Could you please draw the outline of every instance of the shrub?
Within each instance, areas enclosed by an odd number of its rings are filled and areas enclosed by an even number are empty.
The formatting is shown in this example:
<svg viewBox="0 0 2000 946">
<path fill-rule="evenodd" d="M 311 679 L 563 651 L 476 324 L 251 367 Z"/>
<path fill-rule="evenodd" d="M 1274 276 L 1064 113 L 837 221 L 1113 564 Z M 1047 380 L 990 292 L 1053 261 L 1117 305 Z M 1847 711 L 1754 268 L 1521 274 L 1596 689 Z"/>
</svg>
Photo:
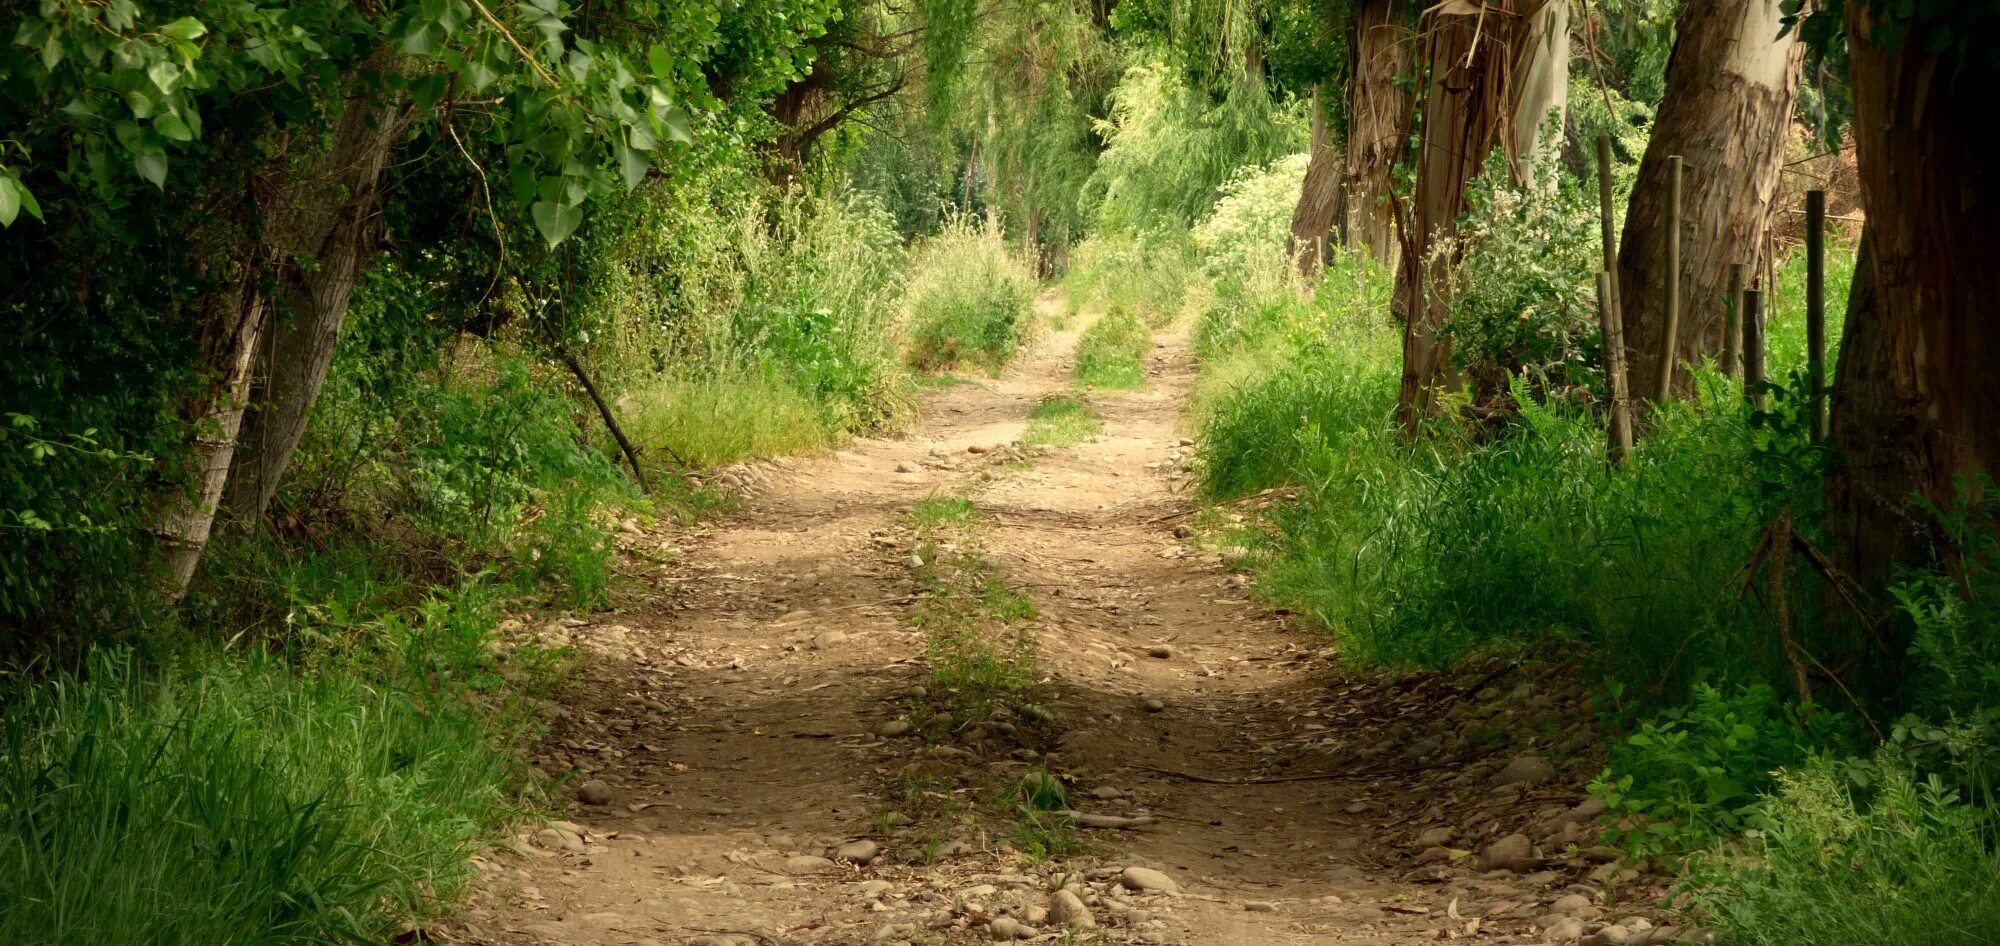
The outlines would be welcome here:
<svg viewBox="0 0 2000 946">
<path fill-rule="evenodd" d="M 1793 946 L 1797 944 L 1867 944 L 1883 946 L 1974 946 L 1991 942 L 1992 931 L 2000 928 L 2000 850 L 1992 810 L 1964 805 L 1940 778 L 1918 778 L 1902 760 L 1889 755 L 1863 767 L 1865 786 L 1850 776 L 1856 770 L 1821 761 L 1779 775 L 1779 791 L 1767 802 L 1767 826 L 1752 834 L 1742 855 L 1700 858 L 1685 885 L 1695 894 L 1696 915 L 1743 946 Z"/>
<path fill-rule="evenodd" d="M 1013 356 L 1022 340 L 1037 286 L 1028 265 L 1009 250 L 998 231 L 960 221 L 925 243 L 913 261 L 904 307 L 909 323 L 909 362 L 924 371 L 945 370 L 967 363 L 995 371 Z"/>
<path fill-rule="evenodd" d="M 1134 389 L 1144 386 L 1146 377 L 1144 360 L 1152 345 L 1152 337 L 1143 324 L 1126 308 L 1113 307 L 1089 326 L 1079 338 L 1074 372 L 1077 383 L 1084 386 L 1113 389 Z"/>
</svg>

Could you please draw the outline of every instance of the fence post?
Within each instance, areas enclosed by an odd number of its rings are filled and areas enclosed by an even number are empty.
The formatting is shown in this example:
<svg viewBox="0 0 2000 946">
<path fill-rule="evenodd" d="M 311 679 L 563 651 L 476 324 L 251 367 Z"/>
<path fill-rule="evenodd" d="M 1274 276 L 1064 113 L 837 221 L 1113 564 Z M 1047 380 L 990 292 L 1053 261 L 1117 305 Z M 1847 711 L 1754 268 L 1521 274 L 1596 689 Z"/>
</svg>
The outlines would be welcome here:
<svg viewBox="0 0 2000 946">
<path fill-rule="evenodd" d="M 1753 408 L 1761 411 L 1764 406 L 1764 397 L 1759 387 L 1765 382 L 1765 347 L 1763 309 L 1763 293 L 1756 290 L 1746 290 L 1743 296 L 1744 305 L 1743 326 L 1744 350 L 1744 389 L 1746 399 Z"/>
<path fill-rule="evenodd" d="M 1823 442 L 1827 435 L 1827 415 L 1825 399 L 1826 339 L 1824 285 L 1825 277 L 1824 240 L 1825 218 L 1825 191 L 1814 189 L 1806 193 L 1807 283 L 1806 294 L 1808 349 L 1809 402 L 1811 439 L 1815 443 Z"/>
<path fill-rule="evenodd" d="M 1634 446 L 1621 322 L 1612 308 L 1612 278 L 1608 272 L 1596 274 L 1603 348 L 1604 369 L 1611 401 L 1609 424 L 1609 453 L 1613 464 L 1619 464 Z"/>
<path fill-rule="evenodd" d="M 1748 265 L 1741 263 L 1732 263 L 1729 270 L 1728 291 L 1723 332 L 1722 370 L 1726 376 L 1736 380 L 1741 378 L 1740 362 L 1742 349 L 1743 295 L 1746 290 Z"/>
</svg>

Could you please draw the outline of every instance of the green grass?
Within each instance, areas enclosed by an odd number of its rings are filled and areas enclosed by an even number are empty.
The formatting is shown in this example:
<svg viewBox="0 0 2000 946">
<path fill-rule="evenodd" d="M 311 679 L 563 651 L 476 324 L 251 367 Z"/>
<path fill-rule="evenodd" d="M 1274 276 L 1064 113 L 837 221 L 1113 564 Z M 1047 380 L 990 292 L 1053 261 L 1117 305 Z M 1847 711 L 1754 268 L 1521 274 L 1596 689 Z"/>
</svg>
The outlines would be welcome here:
<svg viewBox="0 0 2000 946">
<path fill-rule="evenodd" d="M 1736 857 L 1712 857 L 1697 863 L 1686 885 L 1696 892 L 1696 917 L 1743 946 L 1792 946 L 1796 944 L 1867 944 L 1883 946 L 1991 946 L 2000 927 L 2000 857 L 1993 811 L 1961 804 L 1940 780 L 1918 780 L 1898 763 L 1872 765 L 1867 789 L 1828 762 L 1786 774 L 1768 808 L 1769 826 Z"/>
<path fill-rule="evenodd" d="M 662 378 L 628 393 L 621 405 L 629 435 L 661 461 L 676 457 L 697 469 L 708 469 L 748 459 L 815 452 L 831 445 L 839 435 L 838 422 L 822 406 L 774 374 L 746 373 L 712 378 Z"/>
<path fill-rule="evenodd" d="M 918 504 L 906 517 L 916 533 L 918 600 L 912 612 L 912 623 L 927 635 L 926 654 L 931 676 L 929 699 L 950 713 L 953 722 L 983 719 L 999 705 L 1033 699 L 1037 689 L 1036 638 L 1028 624 L 1038 615 L 1032 598 L 1010 585 L 1004 571 L 982 554 L 976 533 L 976 511 L 968 500 L 935 498 Z"/>
<path fill-rule="evenodd" d="M 65 675 L 10 697 L 0 772 L 0 942 L 186 946 L 390 941 L 411 919 L 438 915 L 475 876 L 467 861 L 483 829 L 510 811 L 510 760 L 492 745 L 493 732 L 469 705 L 443 691 L 385 686 L 335 666 L 305 676 L 258 655 L 193 655 L 160 670 L 143 669 L 131 655 L 100 652 L 81 675 Z"/>
<path fill-rule="evenodd" d="M 978 515 L 977 508 L 971 500 L 963 497 L 946 497 L 930 497 L 916 502 L 909 511 L 908 517 L 912 524 L 922 531 L 929 531 L 947 527 L 968 525 Z"/>
<path fill-rule="evenodd" d="M 1026 333 L 1037 285 L 1028 264 L 1016 257 L 998 233 L 966 226 L 954 226 L 928 241 L 913 263 L 904 304 L 909 326 L 908 362 L 919 371 L 936 372 L 968 365 L 995 372 L 1015 355 Z"/>
<path fill-rule="evenodd" d="M 1046 396 L 1028 415 L 1028 428 L 1020 442 L 1025 446 L 1068 446 L 1083 442 L 1100 432 L 1102 425 L 1098 417 L 1082 399 L 1071 395 Z"/>
<path fill-rule="evenodd" d="M 1130 390 L 1144 387 L 1146 380 L 1144 359 L 1152 346 L 1151 334 L 1130 309 L 1113 307 L 1089 326 L 1079 339 L 1074 373 L 1077 384 L 1084 387 L 1117 390 Z"/>
</svg>

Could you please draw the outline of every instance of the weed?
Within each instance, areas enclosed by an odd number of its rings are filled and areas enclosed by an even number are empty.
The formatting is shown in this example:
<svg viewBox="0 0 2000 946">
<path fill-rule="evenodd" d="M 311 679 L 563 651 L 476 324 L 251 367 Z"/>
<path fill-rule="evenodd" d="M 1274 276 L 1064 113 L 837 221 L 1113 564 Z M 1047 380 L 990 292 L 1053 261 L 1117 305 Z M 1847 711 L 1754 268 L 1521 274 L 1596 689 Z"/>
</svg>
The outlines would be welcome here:
<svg viewBox="0 0 2000 946">
<path fill-rule="evenodd" d="M 1151 335 L 1129 309 L 1115 305 L 1086 329 L 1079 340 L 1074 371 L 1077 384 L 1084 387 L 1123 390 L 1137 389 L 1144 386 L 1146 377 L 1144 360 L 1152 345 Z"/>
<path fill-rule="evenodd" d="M 1030 412 L 1028 429 L 1019 442 L 1025 446 L 1068 446 L 1083 442 L 1096 435 L 1101 429 L 1101 421 L 1084 401 L 1072 395 L 1052 395 L 1044 397 Z"/>
<path fill-rule="evenodd" d="M 908 513 L 908 518 L 917 529 L 927 532 L 949 527 L 962 527 L 971 523 L 979 512 L 971 500 L 963 497 L 930 497 L 914 503 Z"/>
</svg>

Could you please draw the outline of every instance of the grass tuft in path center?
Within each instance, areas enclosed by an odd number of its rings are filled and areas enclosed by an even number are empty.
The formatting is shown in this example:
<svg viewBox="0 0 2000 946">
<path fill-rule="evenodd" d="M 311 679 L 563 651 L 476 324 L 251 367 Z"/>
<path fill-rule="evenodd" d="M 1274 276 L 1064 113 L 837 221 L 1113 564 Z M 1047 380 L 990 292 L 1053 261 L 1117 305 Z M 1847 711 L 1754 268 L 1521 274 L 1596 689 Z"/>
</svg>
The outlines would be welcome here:
<svg viewBox="0 0 2000 946">
<path fill-rule="evenodd" d="M 1029 426 L 1019 442 L 1024 446 L 1068 446 L 1083 442 L 1098 433 L 1102 427 L 1100 419 L 1081 398 L 1068 394 L 1046 396 L 1028 414 Z"/>
<path fill-rule="evenodd" d="M 1080 387 L 1116 390 L 1132 390 L 1144 387 L 1146 380 L 1144 357 L 1153 344 L 1150 332 L 1130 310 L 1120 306 L 1114 306 L 1085 330 L 1078 342 L 1075 378 Z"/>
</svg>

